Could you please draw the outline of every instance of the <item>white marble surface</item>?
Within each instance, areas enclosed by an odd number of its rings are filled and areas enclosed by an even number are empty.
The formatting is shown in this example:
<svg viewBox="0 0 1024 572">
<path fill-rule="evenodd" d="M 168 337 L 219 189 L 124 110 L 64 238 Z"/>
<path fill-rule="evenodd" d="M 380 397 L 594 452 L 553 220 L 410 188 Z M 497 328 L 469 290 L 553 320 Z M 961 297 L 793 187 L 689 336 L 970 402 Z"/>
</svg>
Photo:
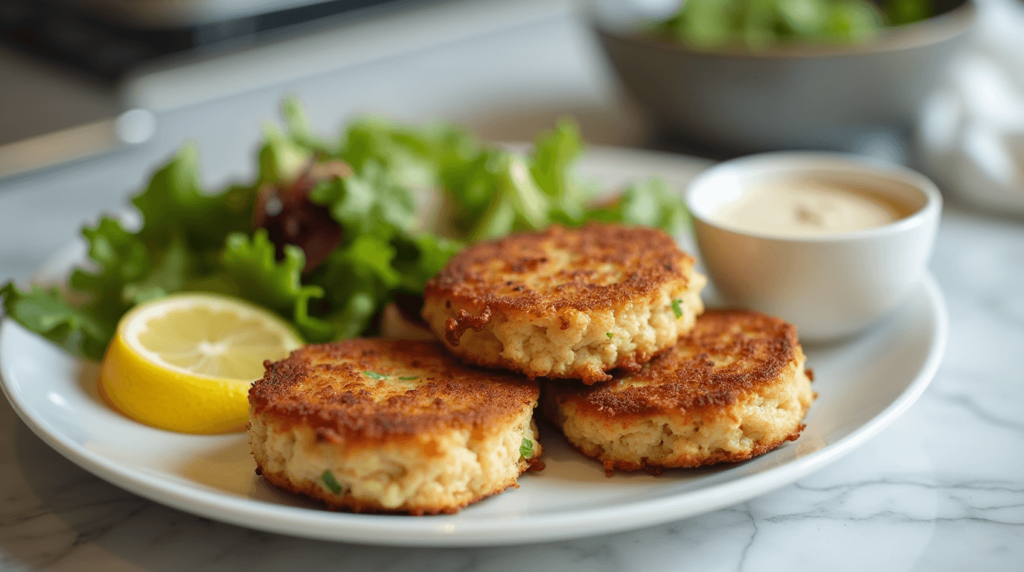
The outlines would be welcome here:
<svg viewBox="0 0 1024 572">
<path fill-rule="evenodd" d="M 1024 570 L 1024 367 L 1024 222 L 972 214 L 952 207 L 945 214 L 931 267 L 947 298 L 951 323 L 948 351 L 932 386 L 906 415 L 863 448 L 795 484 L 725 510 L 650 529 L 576 541 L 513 547 L 465 549 L 402 549 L 326 543 L 262 533 L 206 520 L 136 497 L 86 473 L 51 450 L 20 421 L 6 402 L 0 402 L 0 570 L 140 571 L 389 570 L 399 571 L 546 570 L 599 572 L 606 570 Z M 553 17 L 482 38 L 470 39 L 246 94 L 161 113 L 157 137 L 144 147 L 0 184 L 0 279 L 25 280 L 44 258 L 73 238 L 81 224 L 119 206 L 153 166 L 186 138 L 198 141 L 208 183 L 247 175 L 260 121 L 274 118 L 277 99 L 286 91 L 300 94 L 317 124 L 332 126 L 353 113 L 369 108 L 414 120 L 435 116 L 452 117 L 499 139 L 523 138 L 558 114 L 577 113 L 589 138 L 608 143 L 639 142 L 644 128 L 620 106 L 614 88 L 585 31 L 567 17 Z"/>
</svg>

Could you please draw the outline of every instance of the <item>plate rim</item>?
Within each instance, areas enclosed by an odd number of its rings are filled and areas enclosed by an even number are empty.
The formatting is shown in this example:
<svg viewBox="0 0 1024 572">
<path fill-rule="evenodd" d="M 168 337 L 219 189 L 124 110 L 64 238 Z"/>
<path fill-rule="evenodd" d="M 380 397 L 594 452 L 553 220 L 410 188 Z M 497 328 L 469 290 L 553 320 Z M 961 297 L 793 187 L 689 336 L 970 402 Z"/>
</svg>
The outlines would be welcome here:
<svg viewBox="0 0 1024 572">
<path fill-rule="evenodd" d="M 835 461 L 867 442 L 904 414 L 924 392 L 939 369 L 948 339 L 948 311 L 941 290 L 929 271 L 914 290 L 924 289 L 925 311 L 934 322 L 923 363 L 912 380 L 881 411 L 838 440 L 783 465 L 706 488 L 604 507 L 575 509 L 567 513 L 544 514 L 454 525 L 442 518 L 347 514 L 272 504 L 257 499 L 236 497 L 222 492 L 192 488 L 170 481 L 153 484 L 151 476 L 84 448 L 54 429 L 52 435 L 45 421 L 36 420 L 30 406 L 20 401 L 10 386 L 7 361 L 2 352 L 13 329 L 22 327 L 5 315 L 0 323 L 0 387 L 17 414 L 42 441 L 72 462 L 96 476 L 143 498 L 206 518 L 257 530 L 320 540 L 396 546 L 457 547 L 511 545 L 566 540 L 637 529 L 684 519 L 737 504 L 791 483 Z M 584 158 L 600 164 L 597 170 L 608 171 L 605 161 L 613 158 L 632 165 L 610 170 L 629 172 L 632 179 L 649 170 L 670 181 L 685 181 L 713 162 L 691 157 L 640 149 L 591 146 Z M 39 269 L 38 274 L 65 267 L 86 249 L 79 238 L 55 252 Z M 588 170 L 581 161 L 581 171 Z"/>
<path fill-rule="evenodd" d="M 604 507 L 576 510 L 566 514 L 533 515 L 515 520 L 496 519 L 488 523 L 475 522 L 456 530 L 450 523 L 397 516 L 346 514 L 280 505 L 198 489 L 190 489 L 172 482 L 147 484 L 145 474 L 84 448 L 59 434 L 53 435 L 14 393 L 8 382 L 6 360 L 0 359 L 0 385 L 17 414 L 36 435 L 64 457 L 98 477 L 139 496 L 202 517 L 254 529 L 315 539 L 380 545 L 454 547 L 511 545 L 565 540 L 637 529 L 680 520 L 737 504 L 786 485 L 825 466 L 858 448 L 902 416 L 924 392 L 939 369 L 948 336 L 948 316 L 944 298 L 934 278 L 929 272 L 919 284 L 926 294 L 927 309 L 935 321 L 924 362 L 912 381 L 882 411 L 840 439 L 791 462 L 765 471 L 698 491 L 702 498 L 695 502 L 690 497 L 695 491 Z M 22 327 L 6 316 L 0 324 L 0 351 L 12 329 Z"/>
</svg>

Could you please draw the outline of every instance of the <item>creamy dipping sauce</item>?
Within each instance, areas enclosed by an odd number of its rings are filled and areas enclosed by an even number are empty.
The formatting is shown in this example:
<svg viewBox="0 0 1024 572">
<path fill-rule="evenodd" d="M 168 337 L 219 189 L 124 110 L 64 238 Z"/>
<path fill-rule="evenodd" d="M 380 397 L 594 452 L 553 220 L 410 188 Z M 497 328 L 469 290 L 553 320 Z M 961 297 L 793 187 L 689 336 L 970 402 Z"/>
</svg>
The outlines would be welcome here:
<svg viewBox="0 0 1024 572">
<path fill-rule="evenodd" d="M 879 193 L 846 183 L 806 178 L 776 181 L 749 188 L 737 199 L 719 207 L 712 217 L 721 224 L 751 232 L 783 237 L 835 234 L 861 230 L 886 225 L 909 215 L 912 211 L 908 207 Z"/>
</svg>

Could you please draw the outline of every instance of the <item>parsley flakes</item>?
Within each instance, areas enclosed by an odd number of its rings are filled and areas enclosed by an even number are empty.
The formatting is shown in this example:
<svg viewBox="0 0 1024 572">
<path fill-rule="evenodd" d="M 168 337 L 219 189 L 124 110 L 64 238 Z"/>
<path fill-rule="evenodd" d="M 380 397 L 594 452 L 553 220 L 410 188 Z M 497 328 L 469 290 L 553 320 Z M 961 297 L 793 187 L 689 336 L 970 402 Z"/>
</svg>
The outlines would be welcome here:
<svg viewBox="0 0 1024 572">
<path fill-rule="evenodd" d="M 611 332 L 606 332 L 606 336 L 610 339 L 614 338 L 613 337 L 613 333 Z"/>
<path fill-rule="evenodd" d="M 342 489 L 340 484 L 329 470 L 325 470 L 321 477 L 321 478 L 325 485 L 332 493 L 336 494 L 340 494 Z"/>
<path fill-rule="evenodd" d="M 674 312 L 676 319 L 680 319 L 683 314 L 681 306 L 683 300 L 679 299 L 673 299 L 671 304 L 673 312 Z"/>
<path fill-rule="evenodd" d="M 520 449 L 521 456 L 525 459 L 529 459 L 532 458 L 534 453 L 532 440 L 524 437 L 521 444 Z"/>
<path fill-rule="evenodd" d="M 378 380 L 386 379 L 389 376 L 371 371 L 364 371 L 363 374 L 373 379 Z"/>
</svg>

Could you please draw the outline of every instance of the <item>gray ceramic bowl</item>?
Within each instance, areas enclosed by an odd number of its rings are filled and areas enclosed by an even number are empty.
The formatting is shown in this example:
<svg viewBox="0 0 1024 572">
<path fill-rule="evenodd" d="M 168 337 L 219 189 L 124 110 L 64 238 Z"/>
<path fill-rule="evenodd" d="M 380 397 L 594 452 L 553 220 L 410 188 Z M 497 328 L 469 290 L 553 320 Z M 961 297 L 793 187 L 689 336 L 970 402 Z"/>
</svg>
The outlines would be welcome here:
<svg viewBox="0 0 1024 572">
<path fill-rule="evenodd" d="M 703 51 L 639 34 L 645 15 L 629 8 L 630 2 L 597 2 L 590 12 L 592 23 L 610 60 L 626 88 L 651 118 L 657 128 L 675 137 L 705 147 L 731 152 L 795 148 L 852 149 L 862 139 L 880 133 L 900 135 L 913 127 L 922 102 L 937 81 L 974 21 L 975 9 L 969 0 L 938 1 L 939 15 L 924 21 L 891 29 L 871 43 L 846 46 L 796 46 L 758 52 L 742 49 Z M 651 4 L 633 0 L 635 7 Z"/>
</svg>

